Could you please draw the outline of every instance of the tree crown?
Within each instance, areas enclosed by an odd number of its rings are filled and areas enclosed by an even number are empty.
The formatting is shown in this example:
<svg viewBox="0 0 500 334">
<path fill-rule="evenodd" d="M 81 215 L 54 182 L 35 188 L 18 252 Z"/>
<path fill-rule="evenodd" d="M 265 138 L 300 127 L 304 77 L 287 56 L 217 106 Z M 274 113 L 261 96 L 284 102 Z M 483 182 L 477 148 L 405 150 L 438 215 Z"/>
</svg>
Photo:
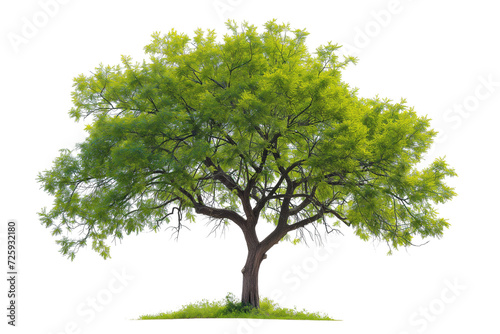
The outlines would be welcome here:
<svg viewBox="0 0 500 334">
<path fill-rule="evenodd" d="M 446 202 L 456 194 L 443 180 L 456 174 L 443 159 L 438 159 L 422 170 L 415 169 L 437 133 L 429 128 L 429 119 L 419 116 L 403 101 L 395 104 L 388 100 L 362 98 L 341 79 L 341 71 L 353 58 L 339 59 L 336 52 L 340 46 L 328 43 L 310 54 L 305 44 L 307 32 L 270 20 L 260 34 L 253 25 L 228 23 L 229 33 L 219 42 L 214 31 L 197 30 L 193 38 L 173 30 L 165 35 L 153 34 L 151 43 L 144 48 L 150 59 L 136 64 L 128 57 L 122 57 L 122 65 L 98 67 L 92 75 L 75 77 L 71 116 L 77 120 L 90 117 L 93 121 L 86 129 L 88 137 L 73 150 L 63 150 L 51 169 L 38 175 L 44 190 L 55 196 L 53 208 L 40 213 L 42 222 L 57 235 L 63 235 L 59 241 L 62 253 L 74 258 L 76 251 L 91 239 L 93 248 L 106 258 L 110 255 L 106 240 L 146 229 L 156 230 L 166 223 L 179 232 L 183 219 L 194 221 L 196 212 L 213 218 L 215 225 L 234 223 L 246 233 L 255 228 L 259 218 L 276 225 L 279 239 L 288 238 L 290 232 L 297 231 L 294 242 L 303 239 L 305 230 L 315 236 L 321 226 L 328 232 L 344 224 L 352 227 L 361 239 L 378 238 L 386 241 L 391 248 L 411 245 L 413 236 L 441 236 L 448 222 L 438 216 L 433 204 Z"/>
</svg>

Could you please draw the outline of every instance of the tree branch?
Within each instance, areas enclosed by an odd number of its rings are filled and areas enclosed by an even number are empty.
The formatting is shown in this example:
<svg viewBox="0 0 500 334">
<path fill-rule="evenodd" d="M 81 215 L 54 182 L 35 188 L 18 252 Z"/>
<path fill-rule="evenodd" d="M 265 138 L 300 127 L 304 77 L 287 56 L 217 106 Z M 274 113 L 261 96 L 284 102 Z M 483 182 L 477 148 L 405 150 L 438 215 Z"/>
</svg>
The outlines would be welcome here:
<svg viewBox="0 0 500 334">
<path fill-rule="evenodd" d="M 221 166 L 216 166 L 214 162 L 212 161 L 210 157 L 206 157 L 205 161 L 204 159 L 204 163 L 208 168 L 212 167 L 216 169 L 216 172 L 213 173 L 213 178 L 216 180 L 220 181 L 225 187 L 231 191 L 236 189 L 240 195 L 244 192 L 243 191 L 240 186 L 236 183 L 232 177 L 223 171 L 220 167 Z"/>
<path fill-rule="evenodd" d="M 298 222 L 291 225 L 288 225 L 288 232 L 301 228 L 324 217 L 324 212 L 322 208 L 318 213 L 308 218 L 302 220 Z"/>
<path fill-rule="evenodd" d="M 189 192 L 183 188 L 179 186 L 179 191 L 185 195 L 192 203 L 196 212 L 196 213 L 205 215 L 213 218 L 220 219 L 228 219 L 232 221 L 237 225 L 244 230 L 246 230 L 246 220 L 237 213 L 235 211 L 210 207 L 203 204 L 200 197 L 197 199 Z"/>
</svg>

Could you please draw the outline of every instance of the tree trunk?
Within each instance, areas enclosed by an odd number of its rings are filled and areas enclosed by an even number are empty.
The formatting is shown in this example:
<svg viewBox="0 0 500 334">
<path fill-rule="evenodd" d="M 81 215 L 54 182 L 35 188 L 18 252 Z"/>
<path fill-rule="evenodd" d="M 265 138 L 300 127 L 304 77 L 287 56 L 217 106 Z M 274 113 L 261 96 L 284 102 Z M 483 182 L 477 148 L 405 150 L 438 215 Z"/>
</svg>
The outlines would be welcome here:
<svg viewBox="0 0 500 334">
<path fill-rule="evenodd" d="M 263 259 L 267 257 L 263 252 L 256 249 L 249 249 L 246 263 L 243 269 L 242 268 L 243 280 L 242 297 L 241 299 L 242 303 L 251 305 L 256 308 L 260 307 L 259 299 L 258 282 L 258 277 L 260 265 Z"/>
</svg>

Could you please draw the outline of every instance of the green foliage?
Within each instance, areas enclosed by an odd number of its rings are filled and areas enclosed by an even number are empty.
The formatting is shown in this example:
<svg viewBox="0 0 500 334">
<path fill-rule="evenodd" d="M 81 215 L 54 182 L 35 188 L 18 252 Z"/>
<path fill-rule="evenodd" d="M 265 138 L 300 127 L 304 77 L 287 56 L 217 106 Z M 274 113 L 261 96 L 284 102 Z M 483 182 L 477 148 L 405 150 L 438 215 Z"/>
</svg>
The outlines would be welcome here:
<svg viewBox="0 0 500 334">
<path fill-rule="evenodd" d="M 229 293 L 226 297 L 226 302 L 224 307 L 221 311 L 221 315 L 226 315 L 244 313 L 248 313 L 252 311 L 253 307 L 252 305 L 243 303 L 237 301 L 235 296 L 233 294 Z"/>
<path fill-rule="evenodd" d="M 219 42 L 214 31 L 197 30 L 193 38 L 173 30 L 165 35 L 153 34 L 151 43 L 144 48 L 150 59 L 137 64 L 124 55 L 121 65 L 97 67 L 92 74 L 75 77 L 71 115 L 75 120 L 90 119 L 87 139 L 72 150 L 63 150 L 50 169 L 38 175 L 43 189 L 55 197 L 53 207 L 40 213 L 41 220 L 59 239 L 62 253 L 73 258 L 78 248 L 90 243 L 103 257 L 109 257 L 109 238 L 121 238 L 127 234 L 169 226 L 178 232 L 184 220 L 194 221 L 196 212 L 226 223 L 255 225 L 259 217 L 280 227 L 276 240 L 300 241 L 305 226 L 324 227 L 328 232 L 343 223 L 352 227 L 362 239 L 374 238 L 386 241 L 391 248 L 411 245 L 413 237 L 440 237 L 448 223 L 437 215 L 432 205 L 450 200 L 456 194 L 443 181 L 456 173 L 440 158 L 422 170 L 415 169 L 437 133 L 429 128 L 429 119 L 418 115 L 404 100 L 397 103 L 377 98 L 362 98 L 341 79 L 341 70 L 356 59 L 350 58 L 339 59 L 336 53 L 340 46 L 328 43 L 310 54 L 305 43 L 308 32 L 271 21 L 259 33 L 256 27 L 245 23 L 239 27 L 233 22 L 228 22 L 229 33 Z M 299 233 L 294 239 L 288 236 L 294 231 Z"/>
<path fill-rule="evenodd" d="M 162 313 L 155 315 L 146 315 L 139 318 L 140 320 L 159 319 L 177 319 L 200 318 L 253 318 L 291 320 L 335 320 L 327 316 L 317 313 L 310 313 L 305 310 L 299 311 L 293 309 L 281 308 L 274 302 L 266 298 L 260 300 L 260 309 L 256 309 L 237 301 L 234 295 L 229 293 L 223 301 L 210 302 L 206 300 L 199 302 L 183 306 L 180 310 L 171 312 Z"/>
</svg>

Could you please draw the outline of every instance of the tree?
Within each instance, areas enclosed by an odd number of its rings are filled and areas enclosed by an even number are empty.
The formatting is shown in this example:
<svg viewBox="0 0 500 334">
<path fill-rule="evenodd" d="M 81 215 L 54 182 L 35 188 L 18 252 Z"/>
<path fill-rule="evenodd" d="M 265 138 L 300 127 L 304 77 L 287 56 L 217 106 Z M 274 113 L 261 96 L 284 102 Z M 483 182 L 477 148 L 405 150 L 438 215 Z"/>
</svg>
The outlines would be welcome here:
<svg viewBox="0 0 500 334">
<path fill-rule="evenodd" d="M 440 157 L 421 170 L 415 167 L 429 148 L 436 133 L 430 127 L 430 120 L 419 115 L 403 101 L 394 104 L 389 100 L 362 98 L 341 79 L 341 70 L 356 59 L 347 57 L 341 60 L 335 55 L 340 46 L 328 43 L 310 54 L 305 43 L 307 32 L 270 20 L 261 34 L 253 25 L 228 22 L 229 33 L 219 42 L 214 31 L 197 30 L 192 38 L 173 30 L 166 35 L 153 34 L 151 43 L 144 48 L 150 59 L 136 64 L 128 57 L 122 57 L 122 65 L 98 67 L 90 76 L 81 75 L 75 78 L 71 115 L 75 120 L 92 119 L 86 130 L 89 136 L 73 150 L 63 150 L 51 169 L 38 175 L 44 190 L 55 197 L 53 207 L 40 213 L 41 221 L 60 237 L 61 252 L 73 259 L 79 248 L 92 241 L 92 247 L 106 259 L 109 255 L 108 239 L 169 226 L 178 233 L 186 220 L 194 221 L 197 214 L 209 217 L 216 228 L 233 223 L 242 230 L 249 253 L 243 268 L 242 302 L 259 307 L 258 280 L 259 267 L 269 249 L 282 240 L 301 241 L 308 235 L 314 238 L 338 230 L 343 225 L 350 227 L 362 239 L 374 238 L 387 242 L 390 250 L 413 245 L 413 238 L 440 237 L 448 223 L 437 215 L 434 205 L 451 199 L 456 194 L 443 180 L 456 174 Z M 261 220 L 275 225 L 273 231 L 260 241 L 255 228 Z"/>
</svg>

